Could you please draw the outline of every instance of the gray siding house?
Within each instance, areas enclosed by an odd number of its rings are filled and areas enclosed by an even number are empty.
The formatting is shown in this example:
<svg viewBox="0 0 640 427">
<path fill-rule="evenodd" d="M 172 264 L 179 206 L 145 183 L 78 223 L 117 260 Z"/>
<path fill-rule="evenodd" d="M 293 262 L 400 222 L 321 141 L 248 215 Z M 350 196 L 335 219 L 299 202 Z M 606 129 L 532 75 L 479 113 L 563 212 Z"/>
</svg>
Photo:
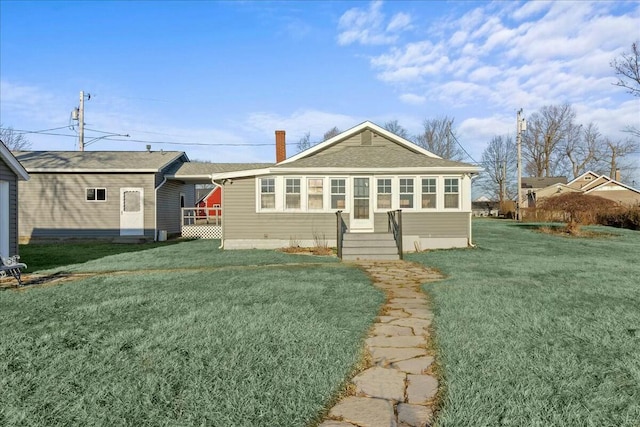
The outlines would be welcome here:
<svg viewBox="0 0 640 427">
<path fill-rule="evenodd" d="M 29 175 L 23 166 L 9 150 L 0 140 L 0 255 L 4 257 L 18 255 L 18 181 L 25 181 L 29 179 Z"/>
<path fill-rule="evenodd" d="M 19 184 L 20 208 L 19 235 L 21 240 L 69 238 L 108 238 L 130 237 L 148 240 L 157 239 L 159 230 L 165 230 L 169 236 L 181 233 L 181 207 L 191 207 L 195 202 L 195 186 L 182 181 L 165 179 L 165 172 L 189 160 L 184 152 L 144 151 L 76 151 L 72 152 L 54 151 L 35 151 L 31 152 L 16 152 L 15 156 L 31 175 L 30 181 Z"/>
<path fill-rule="evenodd" d="M 404 251 L 434 248 L 465 247 L 471 243 L 471 178 L 482 169 L 469 164 L 446 160 L 368 121 L 287 159 L 284 154 L 285 144 L 283 131 L 276 131 L 276 164 L 246 168 L 225 165 L 226 171 L 213 170 L 209 178 L 222 187 L 222 244 L 225 249 L 286 247 L 290 245 L 313 246 L 319 238 L 331 246 L 337 246 L 337 211 L 341 211 L 348 233 L 386 233 L 388 229 L 388 211 L 402 210 Z M 181 177 L 180 170 L 174 176 Z"/>
</svg>

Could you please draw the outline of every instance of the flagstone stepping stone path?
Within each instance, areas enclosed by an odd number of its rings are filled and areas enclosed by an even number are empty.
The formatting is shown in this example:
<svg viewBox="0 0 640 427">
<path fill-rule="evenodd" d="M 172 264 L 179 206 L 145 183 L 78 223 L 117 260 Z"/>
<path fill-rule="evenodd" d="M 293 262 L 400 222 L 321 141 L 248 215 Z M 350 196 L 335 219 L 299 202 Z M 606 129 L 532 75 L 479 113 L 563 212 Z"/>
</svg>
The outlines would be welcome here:
<svg viewBox="0 0 640 427">
<path fill-rule="evenodd" d="M 351 381 L 356 395 L 345 397 L 334 406 L 319 427 L 423 427 L 431 425 L 433 414 L 432 405 L 438 389 L 438 380 L 429 372 L 434 359 L 427 349 L 429 338 L 429 329 L 433 315 L 426 300 L 426 296 L 420 289 L 421 284 L 442 279 L 442 275 L 421 265 L 402 261 L 358 261 L 358 265 L 370 275 L 374 285 L 387 293 L 387 300 L 366 341 L 366 348 L 374 365 L 355 376 Z"/>
</svg>

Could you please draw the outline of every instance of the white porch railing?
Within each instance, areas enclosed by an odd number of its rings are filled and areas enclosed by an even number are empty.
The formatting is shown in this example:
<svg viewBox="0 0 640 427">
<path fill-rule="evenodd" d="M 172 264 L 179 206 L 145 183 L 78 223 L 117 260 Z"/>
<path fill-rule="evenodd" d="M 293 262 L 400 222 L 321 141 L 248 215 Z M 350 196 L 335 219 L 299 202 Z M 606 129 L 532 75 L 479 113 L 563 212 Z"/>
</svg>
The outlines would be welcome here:
<svg viewBox="0 0 640 427">
<path fill-rule="evenodd" d="M 182 224 L 181 231 L 182 237 L 209 239 L 218 239 L 222 238 L 222 212 L 220 208 L 195 207 L 191 208 L 182 208 Z"/>
</svg>

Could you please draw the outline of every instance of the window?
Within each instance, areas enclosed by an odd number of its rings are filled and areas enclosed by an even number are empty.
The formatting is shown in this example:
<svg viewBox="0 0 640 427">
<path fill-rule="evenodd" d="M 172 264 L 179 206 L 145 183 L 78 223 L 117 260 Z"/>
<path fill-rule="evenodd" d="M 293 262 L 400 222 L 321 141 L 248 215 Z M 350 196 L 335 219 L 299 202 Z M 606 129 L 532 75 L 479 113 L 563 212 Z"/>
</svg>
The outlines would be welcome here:
<svg viewBox="0 0 640 427">
<path fill-rule="evenodd" d="M 323 209 L 323 178 L 311 178 L 307 180 L 308 184 L 308 210 L 319 210 Z"/>
<path fill-rule="evenodd" d="M 444 208 L 459 208 L 459 178 L 445 178 L 444 182 L 445 204 Z"/>
<path fill-rule="evenodd" d="M 261 209 L 275 209 L 275 178 L 264 178 L 260 180 L 261 184 L 260 189 L 260 203 Z"/>
<path fill-rule="evenodd" d="M 388 178 L 377 179 L 377 209 L 391 209 L 391 205 L 392 179 Z"/>
<path fill-rule="evenodd" d="M 331 179 L 331 209 L 338 209 L 340 210 L 345 209 L 346 189 L 346 179 Z"/>
<path fill-rule="evenodd" d="M 300 209 L 300 178 L 287 178 L 285 185 L 285 205 L 286 209 Z"/>
<path fill-rule="evenodd" d="M 436 208 L 436 178 L 422 178 L 422 197 L 421 208 Z"/>
<path fill-rule="evenodd" d="M 414 178 L 400 178 L 400 209 L 410 209 L 414 207 Z"/>
<path fill-rule="evenodd" d="M 104 188 L 87 188 L 86 191 L 86 201 L 106 201 L 106 189 Z"/>
</svg>

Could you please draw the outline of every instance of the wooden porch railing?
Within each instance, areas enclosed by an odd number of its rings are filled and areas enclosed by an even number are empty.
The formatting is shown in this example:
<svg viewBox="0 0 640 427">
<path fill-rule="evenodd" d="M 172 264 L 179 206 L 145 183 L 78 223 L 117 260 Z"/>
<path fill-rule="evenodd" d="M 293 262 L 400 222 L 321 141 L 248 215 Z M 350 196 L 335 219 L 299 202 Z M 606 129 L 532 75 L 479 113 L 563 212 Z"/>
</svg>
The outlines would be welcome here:
<svg viewBox="0 0 640 427">
<path fill-rule="evenodd" d="M 394 211 L 388 211 L 388 232 L 392 232 L 398 249 L 399 258 L 402 260 L 403 258 L 403 252 L 402 229 L 402 210 L 396 210 Z"/>
<path fill-rule="evenodd" d="M 336 211 L 337 223 L 336 227 L 337 233 L 337 254 L 338 258 L 342 259 L 343 236 L 347 229 L 346 223 L 342 220 L 342 210 Z"/>
<path fill-rule="evenodd" d="M 219 208 L 195 207 L 188 208 L 182 208 L 182 225 L 221 225 L 222 219 L 222 210 Z"/>
</svg>

